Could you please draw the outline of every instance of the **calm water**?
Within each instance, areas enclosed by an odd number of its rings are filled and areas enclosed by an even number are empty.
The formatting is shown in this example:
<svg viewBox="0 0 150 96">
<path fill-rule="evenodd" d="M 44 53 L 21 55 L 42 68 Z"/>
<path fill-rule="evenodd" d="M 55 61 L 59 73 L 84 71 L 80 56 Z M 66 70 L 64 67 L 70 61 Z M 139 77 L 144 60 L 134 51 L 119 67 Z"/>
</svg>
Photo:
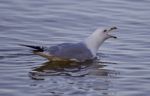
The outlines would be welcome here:
<svg viewBox="0 0 150 96">
<path fill-rule="evenodd" d="M 0 96 L 149 96 L 150 92 L 150 21 L 150 0 L 0 0 L 0 71 Z M 64 42 L 77 42 L 82 40 L 94 31 L 98 27 L 108 27 L 116 25 L 119 28 L 116 33 L 118 40 L 108 40 L 100 49 L 98 54 L 101 59 L 94 62 L 88 62 L 80 65 L 72 64 L 65 65 L 67 64 L 64 62 L 58 62 L 50 63 L 45 59 L 34 55 L 26 48 L 17 45 L 20 44 L 33 44 L 52 45 Z"/>
</svg>

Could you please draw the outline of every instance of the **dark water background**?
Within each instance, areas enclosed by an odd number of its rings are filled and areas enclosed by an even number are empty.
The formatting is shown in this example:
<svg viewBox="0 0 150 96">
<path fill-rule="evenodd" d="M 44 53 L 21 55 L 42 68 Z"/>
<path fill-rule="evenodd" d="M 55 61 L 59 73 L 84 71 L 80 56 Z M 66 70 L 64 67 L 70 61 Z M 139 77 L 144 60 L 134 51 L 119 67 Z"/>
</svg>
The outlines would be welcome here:
<svg viewBox="0 0 150 96">
<path fill-rule="evenodd" d="M 149 96 L 150 92 L 150 0 L 0 0 L 0 71 L 0 96 Z M 52 45 L 67 42 L 77 42 L 82 40 L 94 31 L 98 27 L 108 27 L 116 25 L 119 29 L 116 33 L 118 40 L 108 40 L 99 50 L 100 59 L 96 62 L 88 64 L 82 64 L 82 66 L 53 64 L 49 65 L 46 61 L 46 59 L 34 55 L 26 48 L 16 45 L 19 44 L 33 44 Z"/>
</svg>

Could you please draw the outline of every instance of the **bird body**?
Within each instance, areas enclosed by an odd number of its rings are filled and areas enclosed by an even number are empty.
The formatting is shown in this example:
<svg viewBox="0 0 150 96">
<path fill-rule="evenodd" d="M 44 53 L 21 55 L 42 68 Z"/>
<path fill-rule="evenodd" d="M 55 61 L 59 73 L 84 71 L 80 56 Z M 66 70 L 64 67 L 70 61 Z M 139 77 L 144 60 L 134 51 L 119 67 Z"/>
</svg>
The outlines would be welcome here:
<svg viewBox="0 0 150 96">
<path fill-rule="evenodd" d="M 108 34 L 108 32 L 113 31 L 111 30 L 117 29 L 116 27 L 112 27 L 108 29 L 98 29 L 92 34 L 87 38 L 84 41 L 76 43 L 64 43 L 49 47 L 42 47 L 29 45 L 25 45 L 21 44 L 23 46 L 29 47 L 33 49 L 33 53 L 39 55 L 48 59 L 49 60 L 73 60 L 81 62 L 83 62 L 87 60 L 91 60 L 95 58 L 96 56 L 96 54 L 99 48 L 104 41 L 109 38 L 115 38 L 117 37 Z"/>
</svg>

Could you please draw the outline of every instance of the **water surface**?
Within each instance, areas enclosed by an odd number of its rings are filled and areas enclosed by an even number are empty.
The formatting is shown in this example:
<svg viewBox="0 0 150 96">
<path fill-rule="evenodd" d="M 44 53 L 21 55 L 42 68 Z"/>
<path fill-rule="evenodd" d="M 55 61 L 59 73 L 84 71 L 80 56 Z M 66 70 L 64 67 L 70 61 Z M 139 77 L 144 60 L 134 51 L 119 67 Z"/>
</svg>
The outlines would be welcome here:
<svg viewBox="0 0 150 96">
<path fill-rule="evenodd" d="M 0 70 L 0 96 L 149 96 L 150 92 L 150 58 L 150 39 L 149 41 L 150 34 L 149 30 L 150 22 L 150 1 L 148 0 L 74 0 L 29 0 L 1 0 L 0 3 Z M 65 42 L 77 42 L 82 40 L 94 31 L 98 27 L 109 27 L 112 26 L 116 26 L 119 28 L 115 34 L 119 38 L 116 40 L 108 40 L 100 49 L 98 53 L 100 59 L 95 62 L 86 63 L 79 66 L 73 64 L 69 65 L 49 64 L 46 59 L 34 55 L 26 48 L 17 45 L 20 44 L 40 44 L 49 46 Z"/>
</svg>

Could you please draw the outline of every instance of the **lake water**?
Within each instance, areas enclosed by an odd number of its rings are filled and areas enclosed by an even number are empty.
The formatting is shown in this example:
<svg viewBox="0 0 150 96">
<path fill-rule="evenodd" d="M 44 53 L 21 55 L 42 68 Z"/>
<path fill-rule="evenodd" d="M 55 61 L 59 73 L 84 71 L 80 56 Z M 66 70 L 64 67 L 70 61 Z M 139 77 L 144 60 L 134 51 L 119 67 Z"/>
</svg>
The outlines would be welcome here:
<svg viewBox="0 0 150 96">
<path fill-rule="evenodd" d="M 149 96 L 150 92 L 150 0 L 0 0 L 0 71 L 0 96 Z M 47 45 L 49 46 L 66 42 L 77 42 L 81 41 L 88 36 L 98 27 L 109 27 L 111 26 L 118 26 L 118 31 L 113 33 L 119 38 L 116 40 L 110 39 L 104 43 L 99 50 L 98 55 L 100 59 L 96 61 L 77 65 L 71 64 L 66 65 L 62 62 L 49 63 L 46 59 L 33 55 L 29 49 L 24 47 L 18 46 L 18 44 L 28 44 Z"/>
</svg>

